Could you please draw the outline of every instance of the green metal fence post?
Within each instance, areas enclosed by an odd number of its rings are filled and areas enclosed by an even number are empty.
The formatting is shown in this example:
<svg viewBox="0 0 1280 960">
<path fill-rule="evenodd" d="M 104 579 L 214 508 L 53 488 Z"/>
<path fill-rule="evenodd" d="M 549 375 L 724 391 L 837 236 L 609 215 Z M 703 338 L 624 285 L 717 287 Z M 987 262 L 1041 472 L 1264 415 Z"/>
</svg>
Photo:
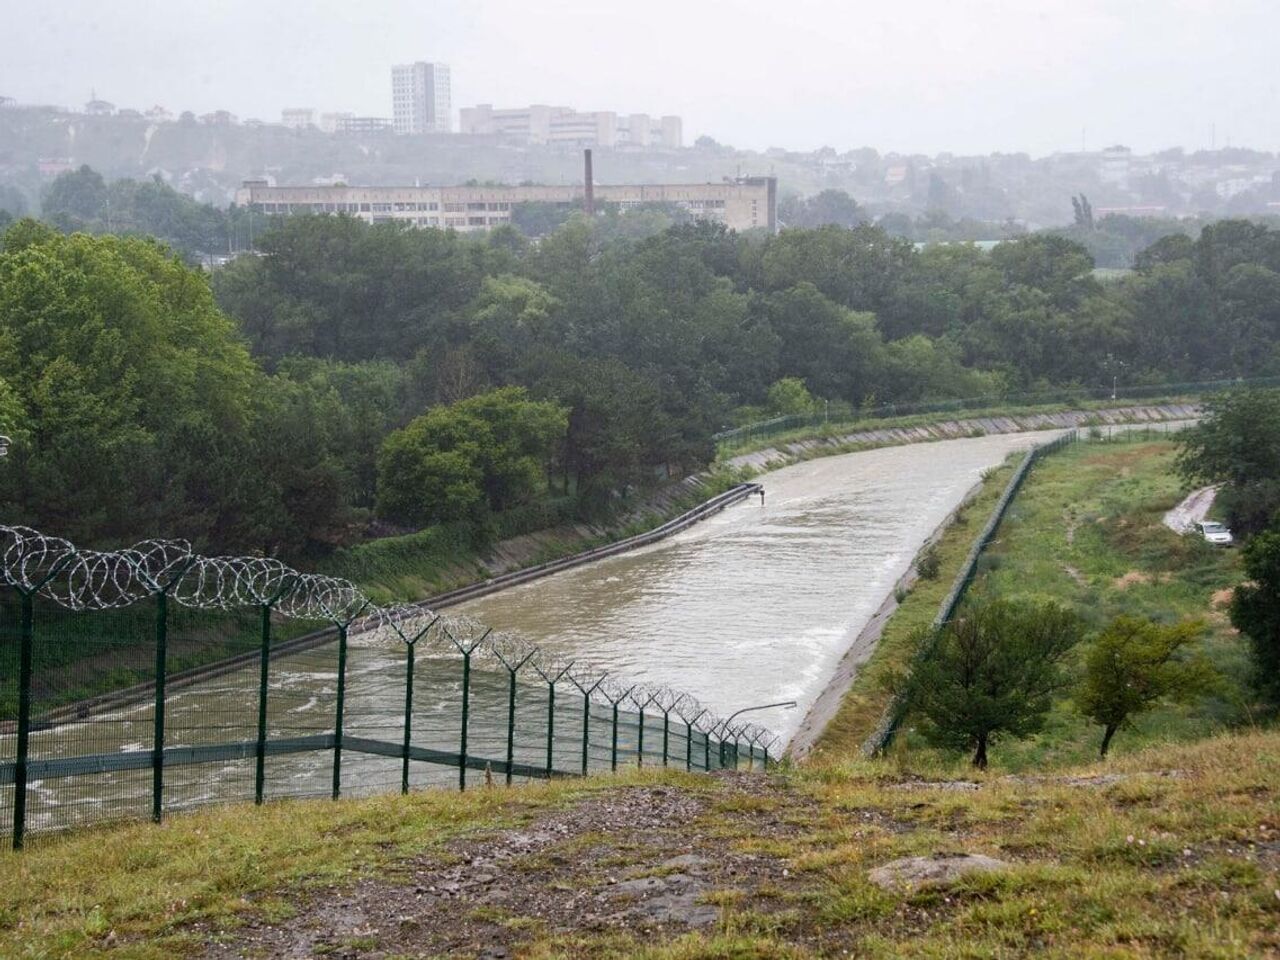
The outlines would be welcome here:
<svg viewBox="0 0 1280 960">
<path fill-rule="evenodd" d="M 704 770 L 708 772 L 710 771 L 710 732 L 708 731 L 704 733 Z"/>
<path fill-rule="evenodd" d="M 401 787 L 402 795 L 406 795 L 409 791 L 409 772 L 412 723 L 413 691 L 415 664 L 415 643 L 408 643 L 406 653 L 406 678 L 404 724 L 402 758 L 402 770 Z"/>
<path fill-rule="evenodd" d="M 589 742 L 591 695 L 606 679 L 607 674 L 602 674 L 591 687 L 587 688 L 582 686 L 572 675 L 570 679 L 582 694 L 584 698 L 583 711 L 583 726 L 581 756 L 581 773 L 584 777 L 588 774 L 589 762 Z"/>
<path fill-rule="evenodd" d="M 581 753 L 581 772 L 584 777 L 588 775 L 589 755 L 589 745 L 590 697 L 589 693 L 584 693 L 583 726 Z"/>
<path fill-rule="evenodd" d="M 643 764 L 644 728 L 644 707 L 640 706 L 638 717 L 637 759 L 637 766 L 642 768 Z"/>
<path fill-rule="evenodd" d="M 535 663 L 535 669 L 548 685 L 548 707 L 546 749 L 545 776 L 549 779 L 553 776 L 555 709 L 555 687 L 558 682 L 565 677 L 573 666 L 571 662 L 563 666 L 552 670 L 545 669 L 540 665 Z"/>
<path fill-rule="evenodd" d="M 548 681 L 548 712 L 545 771 L 548 779 L 552 777 L 554 742 L 555 682 L 555 681 Z"/>
<path fill-rule="evenodd" d="M 31 689 L 33 666 L 33 595 L 21 590 L 21 616 L 18 725 L 16 750 L 14 803 L 13 814 L 13 849 L 18 850 L 24 846 L 27 776 L 31 706 Z"/>
<path fill-rule="evenodd" d="M 270 649 L 271 635 L 271 614 L 276 605 L 292 592 L 297 586 L 296 579 L 291 582 L 284 582 L 274 594 L 264 597 L 261 607 L 261 634 L 258 719 L 255 764 L 255 803 L 260 805 L 264 802 L 265 786 L 265 760 L 267 733 Z"/>
<path fill-rule="evenodd" d="M 11 581 L 10 585 L 21 595 L 19 693 L 17 741 L 15 745 L 14 795 L 12 843 L 15 850 L 22 849 L 25 836 L 27 787 L 32 701 L 32 687 L 34 652 L 34 595 L 51 581 L 75 558 L 73 552 L 55 561 L 45 575 L 34 582 L 24 579 L 25 588 Z"/>
<path fill-rule="evenodd" d="M 616 771 L 617 767 L 618 724 L 618 704 L 615 700 L 612 704 L 612 728 L 611 751 L 611 771 Z"/>
<path fill-rule="evenodd" d="M 466 791 L 466 773 L 468 757 L 469 701 L 470 690 L 471 658 L 475 650 L 479 648 L 491 632 L 491 628 L 486 628 L 479 638 L 465 645 L 453 636 L 452 632 L 446 627 L 443 632 L 463 656 L 462 703 L 459 754 L 459 790 Z"/>
<path fill-rule="evenodd" d="M 663 715 L 663 747 L 662 751 L 663 755 L 662 765 L 667 768 L 668 764 L 669 736 L 669 710 L 664 710 Z"/>
<path fill-rule="evenodd" d="M 255 804 L 262 805 L 264 798 L 265 776 L 265 749 L 267 733 L 267 704 L 269 672 L 271 621 L 271 603 L 264 603 L 261 607 L 261 633 L 258 718 L 257 731 L 255 775 Z"/>
<path fill-rule="evenodd" d="M 153 722 L 152 797 L 152 820 L 160 823 L 162 816 L 164 760 L 163 755 L 165 732 L 165 692 L 167 648 L 167 626 L 168 600 L 167 591 L 161 590 L 157 595 L 154 718 Z"/>
<path fill-rule="evenodd" d="M 332 775 L 332 798 L 337 799 L 341 792 L 341 763 L 344 726 L 345 687 L 348 638 L 348 622 L 338 624 L 339 638 L 338 667 L 335 719 L 335 734 Z"/>
<path fill-rule="evenodd" d="M 468 741 L 469 693 L 471 662 L 471 649 L 463 650 L 462 699 L 459 762 L 459 791 L 466 791 L 466 770 Z"/>
<path fill-rule="evenodd" d="M 530 650 L 519 660 L 513 663 L 500 649 L 494 648 L 494 654 L 507 669 L 509 674 L 505 783 L 510 786 L 513 781 L 514 746 L 516 711 L 517 673 L 536 654 L 536 649 Z"/>
<path fill-rule="evenodd" d="M 424 627 L 411 637 L 405 635 L 399 622 L 393 618 L 388 622 L 390 626 L 406 645 L 406 673 L 404 727 L 402 746 L 402 757 L 401 786 L 402 794 L 408 794 L 409 788 L 410 754 L 412 738 L 413 689 L 415 680 L 416 644 L 433 627 L 440 617 L 436 616 Z"/>
<path fill-rule="evenodd" d="M 635 689 L 634 685 L 625 691 L 619 694 L 616 698 L 610 697 L 612 708 L 611 760 L 611 771 L 616 771 L 617 767 L 618 743 L 618 723 L 619 705 Z"/>
<path fill-rule="evenodd" d="M 692 718 L 686 721 L 686 771 L 691 772 L 693 768 L 692 765 L 692 751 L 693 743 L 694 725 L 706 712 L 705 708 Z"/>
<path fill-rule="evenodd" d="M 506 758 L 506 765 L 505 782 L 509 787 L 513 781 L 514 744 L 517 684 L 515 670 L 508 666 L 509 677 Z"/>
</svg>

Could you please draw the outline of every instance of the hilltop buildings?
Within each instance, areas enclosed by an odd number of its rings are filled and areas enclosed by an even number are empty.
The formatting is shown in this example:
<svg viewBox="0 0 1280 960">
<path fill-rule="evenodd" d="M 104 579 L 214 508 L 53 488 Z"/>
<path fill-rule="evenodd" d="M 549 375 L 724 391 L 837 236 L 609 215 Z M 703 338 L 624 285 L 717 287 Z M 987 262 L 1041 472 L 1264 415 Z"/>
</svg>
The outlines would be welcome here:
<svg viewBox="0 0 1280 960">
<path fill-rule="evenodd" d="M 545 203 L 584 207 L 586 190 L 583 184 L 556 186 L 353 187 L 349 186 L 271 186 L 264 180 L 249 180 L 236 192 L 235 203 L 269 215 L 294 214 L 346 214 L 372 223 L 405 222 L 417 227 L 451 228 L 463 232 L 483 231 L 511 222 L 513 206 L 523 203 Z M 627 208 L 649 203 L 669 203 L 686 209 L 697 218 L 719 222 L 734 230 L 776 229 L 777 180 L 772 177 L 752 177 L 718 183 L 650 185 L 593 185 L 594 202 Z"/>
<path fill-rule="evenodd" d="M 282 109 L 281 121 L 282 125 L 290 129 L 305 129 L 315 125 L 316 112 L 313 108 L 308 107 L 304 108 L 286 108 Z"/>
<path fill-rule="evenodd" d="M 608 147 L 625 146 L 677 149 L 683 146 L 681 117 L 670 115 L 659 118 L 644 114 L 620 114 L 610 111 L 580 112 L 565 106 L 534 105 L 509 109 L 496 109 L 489 103 L 461 110 L 460 132 L 465 134 L 494 135 L 531 144 L 555 144 Z"/>
<path fill-rule="evenodd" d="M 398 134 L 445 133 L 452 130 L 452 109 L 450 68 L 445 64 L 420 62 L 392 66 L 392 98 L 394 131 Z"/>
</svg>

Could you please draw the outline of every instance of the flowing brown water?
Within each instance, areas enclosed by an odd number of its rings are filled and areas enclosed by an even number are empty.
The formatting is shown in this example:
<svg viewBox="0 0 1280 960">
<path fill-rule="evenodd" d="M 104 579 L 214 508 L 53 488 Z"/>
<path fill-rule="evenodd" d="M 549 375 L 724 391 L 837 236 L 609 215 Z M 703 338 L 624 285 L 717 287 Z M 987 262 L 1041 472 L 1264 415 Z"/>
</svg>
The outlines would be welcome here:
<svg viewBox="0 0 1280 960">
<path fill-rule="evenodd" d="M 623 679 L 669 684 L 689 692 L 722 715 L 755 704 L 796 699 L 798 710 L 761 712 L 755 718 L 789 738 L 848 646 L 906 570 L 918 548 L 984 473 L 1010 454 L 1058 435 L 1041 432 L 992 436 L 881 449 L 813 460 L 764 475 L 765 503 L 751 499 L 658 544 L 472 601 L 459 609 L 499 629 L 512 630 L 567 659 L 582 658 Z"/>
<path fill-rule="evenodd" d="M 665 683 L 690 693 L 723 716 L 749 705 L 794 698 L 800 709 L 757 714 L 757 718 L 787 739 L 828 681 L 838 660 L 911 562 L 918 548 L 982 475 L 1012 452 L 1052 438 L 1044 432 L 927 443 L 819 459 L 763 475 L 765 503 L 752 498 L 658 544 L 474 600 L 458 609 L 496 628 L 522 634 L 556 656 L 589 662 L 620 680 Z M 167 699 L 166 748 L 254 740 L 256 724 L 257 666 L 172 689 Z M 347 675 L 346 734 L 397 743 L 403 735 L 405 655 L 403 644 L 374 636 L 353 636 Z M 29 787 L 33 831 L 114 817 L 145 815 L 150 803 L 150 770 L 136 769 L 34 781 Z M 333 730 L 337 647 L 328 644 L 272 661 L 268 709 L 271 739 L 324 734 Z M 154 709 L 145 700 L 134 706 L 35 731 L 31 743 L 32 760 L 150 750 Z M 460 688 L 459 659 L 422 651 L 415 685 L 414 744 L 447 751 L 458 749 Z M 166 774 L 165 809 L 253 796 L 253 760 L 248 758 L 172 768 Z M 489 666 L 472 676 L 471 755 L 498 758 L 505 751 L 506 681 Z M 332 759 L 327 752 L 271 756 L 267 763 L 267 796 L 328 792 Z M 547 690 L 532 683 L 521 689 L 515 759 L 542 764 Z M 400 786 L 400 760 L 352 753 L 344 761 L 343 793 L 388 791 Z M 576 767 L 579 699 L 566 689 L 557 723 L 557 762 L 562 770 Z M 456 784 L 456 769 L 414 763 L 410 778 L 415 786 Z M 12 735 L 0 738 L 0 756 L 13 756 Z M 0 806 L 12 806 L 11 787 Z"/>
</svg>

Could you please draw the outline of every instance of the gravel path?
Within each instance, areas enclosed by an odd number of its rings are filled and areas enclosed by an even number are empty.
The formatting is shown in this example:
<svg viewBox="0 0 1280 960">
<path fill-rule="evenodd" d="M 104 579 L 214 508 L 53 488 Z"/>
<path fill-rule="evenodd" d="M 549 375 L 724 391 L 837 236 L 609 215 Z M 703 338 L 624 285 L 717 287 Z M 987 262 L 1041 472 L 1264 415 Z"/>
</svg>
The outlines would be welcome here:
<svg viewBox="0 0 1280 960">
<path fill-rule="evenodd" d="M 1202 488 L 1193 492 L 1174 508 L 1165 514 L 1163 520 L 1164 525 L 1179 534 L 1190 532 L 1195 524 L 1204 520 L 1213 504 L 1219 487 L 1215 485 Z"/>
</svg>

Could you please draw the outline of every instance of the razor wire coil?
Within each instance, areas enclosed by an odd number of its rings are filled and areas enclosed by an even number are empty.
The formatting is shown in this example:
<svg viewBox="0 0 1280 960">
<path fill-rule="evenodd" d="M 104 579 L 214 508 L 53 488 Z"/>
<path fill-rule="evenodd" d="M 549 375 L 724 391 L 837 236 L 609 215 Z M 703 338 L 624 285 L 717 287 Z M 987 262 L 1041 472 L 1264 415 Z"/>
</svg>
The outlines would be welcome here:
<svg viewBox="0 0 1280 960">
<path fill-rule="evenodd" d="M 275 558 L 248 556 L 206 556 L 194 553 L 191 544 L 183 540 L 148 539 L 116 551 L 80 550 L 70 541 L 21 525 L 0 525 L 0 583 L 75 612 L 121 609 L 164 593 L 181 606 L 193 609 L 225 611 L 266 606 L 282 617 L 306 621 L 328 621 L 362 643 L 396 642 L 442 653 L 461 653 L 550 684 L 571 687 L 591 702 L 614 708 L 653 711 L 678 718 L 690 729 L 711 737 L 725 722 L 691 695 L 661 684 L 630 683 L 580 660 L 552 656 L 518 634 L 494 630 L 466 614 L 438 614 L 419 604 L 377 605 L 351 580 L 297 570 Z M 737 737 L 770 748 L 780 738 L 755 723 L 732 728 Z"/>
</svg>

